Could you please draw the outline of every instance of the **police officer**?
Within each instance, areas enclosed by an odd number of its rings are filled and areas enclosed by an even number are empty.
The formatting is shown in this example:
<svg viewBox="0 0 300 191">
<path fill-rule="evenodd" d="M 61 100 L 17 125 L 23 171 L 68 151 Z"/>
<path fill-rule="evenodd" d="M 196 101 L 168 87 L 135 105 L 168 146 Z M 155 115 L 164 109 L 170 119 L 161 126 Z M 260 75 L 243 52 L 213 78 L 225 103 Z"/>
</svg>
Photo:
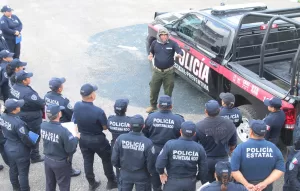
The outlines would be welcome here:
<svg viewBox="0 0 300 191">
<path fill-rule="evenodd" d="M 4 162 L 5 162 L 5 164 L 9 166 L 9 162 L 6 154 L 4 150 L 4 147 L 6 139 L 3 134 L 2 132 L 2 128 L 0 124 L 0 153 Z M 0 165 L 0 171 L 3 170 L 4 166 L 2 165 Z"/>
<path fill-rule="evenodd" d="M 248 189 L 258 190 L 271 191 L 273 186 L 271 184 L 282 176 L 285 170 L 284 165 L 284 160 L 280 150 L 272 143 L 264 139 L 265 134 L 267 130 L 265 122 L 261 120 L 251 120 L 249 126 L 250 124 L 250 138 L 246 142 L 239 144 L 233 152 L 231 159 L 232 176 L 236 181 L 241 183 Z"/>
<path fill-rule="evenodd" d="M 14 10 L 7 5 L 6 5 L 2 7 L 1 11 L 3 14 L 3 15 L 0 20 L 0 28 L 6 41 L 10 51 L 14 53 L 14 58 L 19 58 L 20 56 L 20 49 L 21 47 L 20 43 L 16 43 L 16 37 L 20 37 L 23 25 L 19 18 L 15 15 L 12 14 L 12 10 Z"/>
<path fill-rule="evenodd" d="M 27 124 L 18 117 L 18 113 L 20 112 L 20 108 L 25 104 L 24 100 L 8 99 L 5 103 L 6 110 L 4 114 L 1 115 L 0 120 L 0 124 L 2 128 L 4 135 L 7 139 L 5 145 L 5 151 L 8 157 L 10 170 L 9 170 L 10 180 L 14 191 L 30 191 L 28 176 L 29 172 L 30 160 L 30 148 L 34 146 L 34 144 L 28 134 Z"/>
<path fill-rule="evenodd" d="M 231 178 L 231 169 L 230 164 L 231 163 L 227 162 L 220 161 L 216 163 L 215 168 L 215 173 L 216 181 L 213 182 L 207 185 L 205 185 L 198 191 L 228 191 L 247 191 L 247 190 L 243 185 L 230 182 Z"/>
<path fill-rule="evenodd" d="M 0 52 L 0 58 L 2 59 L 0 65 L 0 79 L 1 93 L 3 97 L 3 101 L 5 102 L 8 99 L 10 90 L 8 83 L 8 76 L 6 70 L 7 66 L 13 59 L 13 57 L 14 53 L 11 53 L 7 50 L 3 50 L 1 51 Z"/>
<path fill-rule="evenodd" d="M 0 51 L 5 50 L 9 50 L 9 48 L 3 35 L 2 30 L 0 30 Z"/>
<path fill-rule="evenodd" d="M 33 73 L 28 73 L 24 70 L 22 70 L 16 73 L 16 84 L 11 88 L 10 97 L 16 99 L 24 99 L 25 103 L 20 112 L 19 115 L 22 120 L 27 123 L 29 130 L 39 135 L 40 135 L 40 125 L 42 122 L 42 112 L 44 108 L 44 100 L 40 98 L 40 97 L 37 92 L 32 89 L 30 85 L 31 81 L 31 77 L 33 76 Z M 35 163 L 43 161 L 44 159 L 40 156 L 39 151 L 39 146 L 40 136 L 31 152 L 31 163 Z"/>
<path fill-rule="evenodd" d="M 300 190 L 300 169 L 299 165 L 300 159 L 300 137 L 297 137 L 294 142 L 293 146 L 289 146 L 287 150 L 287 159 L 285 167 L 286 173 L 285 171 L 284 180 L 283 191 L 296 191 Z"/>
<path fill-rule="evenodd" d="M 41 136 L 43 140 L 45 158 L 45 162 L 46 186 L 46 191 L 56 191 L 56 182 L 58 185 L 60 190 L 66 191 L 70 191 L 71 171 L 71 164 L 70 159 L 75 152 L 77 147 L 78 141 L 80 139 L 80 135 L 77 131 L 76 138 L 65 128 L 59 122 L 62 115 L 62 112 L 65 108 L 61 106 L 54 104 L 47 105 L 46 114 L 50 122 L 46 122 L 42 123 L 41 128 Z"/>
<path fill-rule="evenodd" d="M 64 78 L 59 78 L 53 77 L 49 82 L 49 88 L 51 89 L 44 97 L 44 101 L 45 99 L 46 106 L 53 104 L 61 106 L 65 107 L 64 108 L 61 112 L 62 115 L 60 119 L 60 123 L 69 122 L 70 122 L 73 114 L 73 107 L 70 102 L 68 98 L 64 97 L 62 94 L 62 92 L 64 88 L 63 84 L 65 83 L 66 79 Z M 73 168 L 71 168 L 71 177 L 74 177 L 80 175 L 81 171 Z M 72 162 L 72 156 L 71 156 L 69 161 Z"/>
<path fill-rule="evenodd" d="M 159 155 L 156 162 L 156 170 L 160 175 L 160 179 L 164 187 L 164 191 L 180 191 L 184 190 L 193 191 L 196 189 L 196 181 L 200 179 L 202 183 L 206 182 L 207 168 L 207 164 L 205 151 L 203 147 L 199 144 L 193 141 L 192 137 L 195 135 L 195 129 L 196 127 L 194 123 L 190 121 L 187 121 L 182 123 L 180 132 L 182 136 L 178 139 L 168 141 L 164 146 Z M 164 171 L 165 167 L 167 171 L 167 175 Z"/>
<path fill-rule="evenodd" d="M 284 125 L 285 121 L 285 113 L 280 109 L 282 104 L 282 100 L 276 97 L 271 98 L 273 99 L 266 99 L 264 102 L 270 112 L 269 114 L 264 120 L 267 125 L 267 130 L 268 130 L 266 134 L 265 139 L 272 142 L 272 143 L 277 144 L 280 136 L 281 130 L 281 129 Z"/>
<path fill-rule="evenodd" d="M 196 135 L 195 139 L 201 143 L 205 149 L 207 156 L 208 168 L 208 172 L 207 181 L 211 182 L 215 181 L 214 173 L 215 171 L 215 164 L 219 161 L 228 161 L 228 155 L 232 152 L 236 145 L 237 141 L 236 127 L 230 120 L 219 116 L 220 108 L 218 102 L 214 100 L 209 100 L 205 105 L 205 110 L 206 118 L 196 124 L 197 128 L 196 129 Z"/>
<path fill-rule="evenodd" d="M 143 130 L 144 135 L 150 139 L 153 143 L 155 147 L 155 158 L 156 158 L 167 141 L 172 139 L 176 139 L 180 137 L 180 131 L 181 125 L 184 121 L 183 117 L 172 113 L 172 102 L 171 97 L 167 95 L 164 95 L 159 98 L 158 106 L 160 110 L 154 113 L 150 113 L 146 120 L 145 124 L 145 128 Z M 152 186 L 154 191 L 158 191 L 161 190 L 161 182 L 159 176 L 159 174 L 155 172 L 151 177 L 152 181 Z"/>
<path fill-rule="evenodd" d="M 129 123 L 131 118 L 127 116 L 126 115 L 127 108 L 129 101 L 128 99 L 118 99 L 117 101 L 116 99 L 114 106 L 114 110 L 116 115 L 112 115 L 108 117 L 107 127 L 108 129 L 112 134 L 111 146 L 113 149 L 116 139 L 117 139 L 119 135 L 130 132 L 130 123 Z M 119 181 L 119 168 L 116 168 L 117 181 L 118 179 Z"/>
<path fill-rule="evenodd" d="M 131 118 L 130 124 L 132 131 L 126 134 L 120 135 L 117 139 L 114 146 L 112 156 L 112 162 L 115 167 L 120 169 L 120 185 L 119 190 L 126 191 L 132 191 L 134 184 L 137 191 L 151 191 L 150 175 L 154 173 L 155 169 L 154 167 L 155 161 L 154 157 L 155 149 L 150 139 L 144 137 L 141 131 L 144 126 L 144 121 L 143 117 L 139 115 L 136 115 Z"/>
<path fill-rule="evenodd" d="M 96 94 L 95 91 L 99 88 L 90 84 L 85 84 L 80 88 L 80 93 L 82 97 L 82 101 L 75 104 L 74 109 L 74 123 L 77 124 L 79 132 L 81 133 L 81 137 L 79 141 L 79 145 L 83 156 L 85 173 L 90 186 L 90 190 L 95 190 L 101 183 L 95 180 L 95 176 L 93 170 L 94 157 L 95 153 L 101 158 L 105 174 L 108 180 L 107 184 L 106 189 L 111 190 L 109 189 L 117 188 L 118 184 L 117 184 L 111 161 L 111 147 L 102 130 L 107 130 L 107 120 L 105 112 L 100 108 L 94 105 L 93 103 L 96 98 Z"/>
<path fill-rule="evenodd" d="M 162 26 L 158 31 L 157 36 L 157 40 L 154 40 L 151 45 L 149 54 L 148 58 L 151 62 L 154 56 L 154 61 L 152 78 L 150 84 L 150 106 L 145 111 L 149 113 L 157 109 L 157 101 L 160 89 L 162 84 L 163 84 L 165 94 L 171 97 L 174 86 L 174 56 L 175 52 L 177 53 L 176 58 L 182 58 L 183 53 L 177 43 L 169 39 L 169 33 L 167 29 Z"/>
<path fill-rule="evenodd" d="M 27 63 L 25 62 L 23 62 L 18 59 L 14 59 L 7 65 L 6 69 L 7 75 L 9 79 L 8 82 L 9 87 L 12 88 L 12 87 L 16 82 L 15 74 L 19 71 L 24 70 L 27 65 Z"/>
<path fill-rule="evenodd" d="M 222 102 L 222 106 L 220 110 L 219 116 L 221 116 L 227 119 L 230 119 L 235 125 L 237 127 L 243 122 L 242 119 L 242 115 L 240 111 L 237 107 L 234 107 L 235 101 L 235 96 L 232 94 L 228 92 L 226 93 L 222 92 L 219 97 L 221 98 Z"/>
</svg>

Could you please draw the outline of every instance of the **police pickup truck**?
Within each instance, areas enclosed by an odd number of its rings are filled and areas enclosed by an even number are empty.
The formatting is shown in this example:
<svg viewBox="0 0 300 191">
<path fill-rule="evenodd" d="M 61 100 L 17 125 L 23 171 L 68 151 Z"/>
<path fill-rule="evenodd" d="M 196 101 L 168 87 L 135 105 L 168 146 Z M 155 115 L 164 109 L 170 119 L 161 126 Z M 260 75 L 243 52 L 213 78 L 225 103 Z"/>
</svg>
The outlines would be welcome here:
<svg viewBox="0 0 300 191">
<path fill-rule="evenodd" d="M 253 4 L 227 5 L 200 10 L 189 10 L 180 12 L 164 13 L 155 12 L 154 21 L 148 25 L 148 35 L 146 41 L 146 45 L 148 52 L 152 41 L 156 39 L 158 28 L 162 26 L 166 27 L 170 33 L 170 39 L 178 43 L 184 54 L 182 58 L 175 60 L 176 73 L 196 87 L 216 99 L 221 92 L 232 92 L 236 98 L 236 105 L 241 111 L 243 115 L 243 122 L 237 129 L 239 141 L 247 141 L 249 129 L 248 121 L 252 118 L 261 119 L 267 115 L 267 108 L 263 103 L 264 99 L 269 99 L 275 96 L 281 99 L 283 104 L 282 108 L 286 115 L 286 121 L 281 133 L 281 140 L 286 145 L 290 145 L 292 141 L 293 130 L 296 124 L 296 120 L 299 110 L 298 88 L 300 47 L 300 8 L 294 8 L 274 10 L 269 10 L 266 5 L 259 3 L 251 3 Z"/>
</svg>

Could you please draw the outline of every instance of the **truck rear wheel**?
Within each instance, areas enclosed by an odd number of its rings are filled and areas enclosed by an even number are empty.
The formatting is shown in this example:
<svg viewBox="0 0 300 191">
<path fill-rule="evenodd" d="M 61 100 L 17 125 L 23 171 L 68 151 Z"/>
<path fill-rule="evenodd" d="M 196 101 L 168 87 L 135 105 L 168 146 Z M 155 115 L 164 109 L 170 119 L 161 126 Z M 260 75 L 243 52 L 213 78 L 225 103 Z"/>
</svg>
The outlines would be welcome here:
<svg viewBox="0 0 300 191">
<path fill-rule="evenodd" d="M 242 119 L 243 123 L 240 124 L 238 128 L 237 126 L 237 140 L 238 144 L 244 142 L 248 140 L 249 136 L 250 127 L 249 126 L 249 121 L 252 119 L 258 119 L 257 113 L 252 105 L 242 105 L 238 107 L 242 114 Z"/>
</svg>

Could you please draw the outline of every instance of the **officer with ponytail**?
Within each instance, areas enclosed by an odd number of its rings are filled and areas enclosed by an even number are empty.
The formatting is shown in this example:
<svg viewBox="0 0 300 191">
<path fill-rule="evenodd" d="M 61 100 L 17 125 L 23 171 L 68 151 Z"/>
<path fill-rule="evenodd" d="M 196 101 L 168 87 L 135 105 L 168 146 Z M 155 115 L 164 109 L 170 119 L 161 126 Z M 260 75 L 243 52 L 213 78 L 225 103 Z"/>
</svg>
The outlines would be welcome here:
<svg viewBox="0 0 300 191">
<path fill-rule="evenodd" d="M 237 128 L 242 122 L 242 115 L 240 111 L 237 107 L 234 107 L 235 103 L 235 96 L 231 93 L 227 92 L 227 93 L 222 92 L 219 97 L 221 98 L 222 102 L 222 106 L 220 110 L 219 116 L 221 116 L 225 118 L 230 119 L 235 125 Z"/>
<path fill-rule="evenodd" d="M 216 181 L 213 182 L 207 185 L 202 186 L 199 191 L 242 191 L 247 191 L 247 190 L 243 185 L 230 182 L 231 178 L 231 170 L 230 163 L 228 162 L 219 161 L 215 166 L 215 175 Z"/>
</svg>

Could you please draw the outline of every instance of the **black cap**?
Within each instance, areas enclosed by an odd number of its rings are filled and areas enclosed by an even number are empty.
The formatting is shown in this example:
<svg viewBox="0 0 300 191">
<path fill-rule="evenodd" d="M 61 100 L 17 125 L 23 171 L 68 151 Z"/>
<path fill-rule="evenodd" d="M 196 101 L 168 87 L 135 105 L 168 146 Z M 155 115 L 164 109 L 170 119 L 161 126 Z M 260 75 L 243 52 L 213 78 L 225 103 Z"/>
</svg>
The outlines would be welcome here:
<svg viewBox="0 0 300 191">
<path fill-rule="evenodd" d="M 12 67 L 10 68 L 17 68 L 22 66 L 26 66 L 28 64 L 26 62 L 22 62 L 18 59 L 13 59 L 11 63 L 10 61 L 9 65 Z"/>
<path fill-rule="evenodd" d="M 196 129 L 196 125 L 191 121 L 186 121 L 182 123 L 181 126 L 181 130 L 183 134 L 187 137 L 192 137 L 195 133 Z"/>
<path fill-rule="evenodd" d="M 172 104 L 172 100 L 170 96 L 166 95 L 163 95 L 159 97 L 159 99 L 158 103 L 160 107 L 166 107 L 166 108 L 171 106 Z"/>
<path fill-rule="evenodd" d="M 10 7 L 11 6 L 6 5 L 2 7 L 1 11 L 2 13 L 6 12 L 10 12 L 14 10 Z"/>
<path fill-rule="evenodd" d="M 47 106 L 46 111 L 47 115 L 53 116 L 59 113 L 60 111 L 65 109 L 65 108 L 64 106 L 60 106 L 55 104 L 51 104 Z"/>
<path fill-rule="evenodd" d="M 211 100 L 209 101 L 205 104 L 205 108 L 209 116 L 210 115 L 215 115 L 219 112 L 220 108 L 220 107 L 219 103 L 215 100 Z"/>
<path fill-rule="evenodd" d="M 117 99 L 115 102 L 114 107 L 115 111 L 123 111 L 127 108 L 129 101 L 128 99 Z"/>
<path fill-rule="evenodd" d="M 65 84 L 66 79 L 65 78 L 61 78 L 53 77 L 49 82 L 49 88 L 52 90 L 57 90 L 64 82 Z"/>
<path fill-rule="evenodd" d="M 4 50 L 0 51 L 0 58 L 2 58 L 13 57 L 14 53 L 12 53 L 7 50 Z"/>
<path fill-rule="evenodd" d="M 140 115 L 133 115 L 135 116 L 131 117 L 130 122 L 131 129 L 134 131 L 139 131 L 137 132 L 141 131 L 141 130 L 144 126 L 144 118 Z"/>
<path fill-rule="evenodd" d="M 225 104 L 229 105 L 230 104 L 234 104 L 235 100 L 235 96 L 231 93 L 227 92 L 227 93 L 222 92 L 219 96 L 223 101 Z"/>
<path fill-rule="evenodd" d="M 220 161 L 216 163 L 215 167 L 215 171 L 218 176 L 220 176 L 224 173 L 228 174 L 229 177 L 231 173 L 231 166 L 229 162 Z"/>
<path fill-rule="evenodd" d="M 278 97 L 274 97 L 271 99 L 266 99 L 264 100 L 264 104 L 267 106 L 278 108 L 280 108 L 282 106 L 282 102 L 281 99 L 277 98 Z"/>
<path fill-rule="evenodd" d="M 29 71 L 29 73 L 24 70 L 21 70 L 17 72 L 16 75 L 16 80 L 18 81 L 22 81 L 26 79 L 27 78 L 29 78 L 33 76 L 33 73 L 30 73 Z"/>
<path fill-rule="evenodd" d="M 264 136 L 265 135 L 267 131 L 267 127 L 266 123 L 262 120 L 250 120 L 250 124 L 249 122 L 250 127 L 256 135 L 260 136 Z"/>
<path fill-rule="evenodd" d="M 93 92 L 99 89 L 97 88 L 99 87 L 95 86 L 92 85 L 88 83 L 86 84 L 85 84 L 81 87 L 80 92 L 81 95 L 83 96 L 87 96 L 91 94 Z"/>
<path fill-rule="evenodd" d="M 20 99 L 22 100 L 12 99 L 8 99 L 6 100 L 4 105 L 7 111 L 10 112 L 14 110 L 19 107 L 22 107 L 24 104 L 24 100 Z"/>
</svg>

